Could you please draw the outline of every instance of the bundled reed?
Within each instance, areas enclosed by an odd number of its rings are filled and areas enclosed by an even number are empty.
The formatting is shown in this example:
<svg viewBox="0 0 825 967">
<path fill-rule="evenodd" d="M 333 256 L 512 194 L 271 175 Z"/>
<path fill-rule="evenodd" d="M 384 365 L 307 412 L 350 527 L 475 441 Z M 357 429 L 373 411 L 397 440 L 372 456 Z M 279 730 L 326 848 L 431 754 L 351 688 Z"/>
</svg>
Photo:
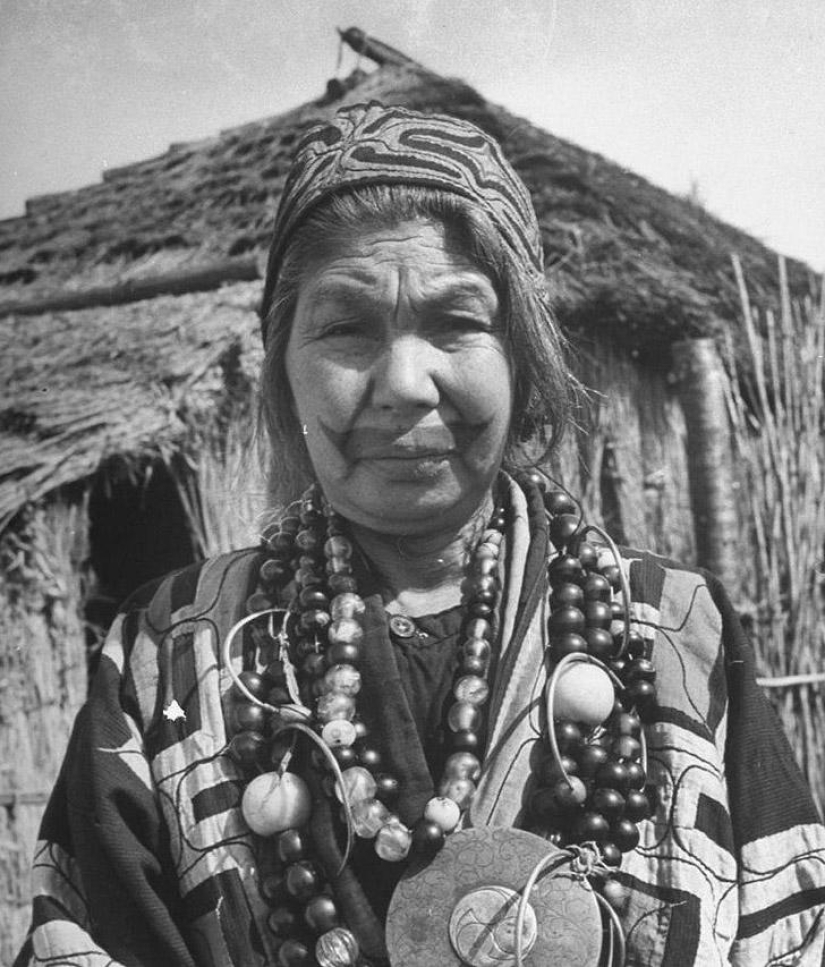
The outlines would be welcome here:
<svg viewBox="0 0 825 967">
<path fill-rule="evenodd" d="M 745 359 L 738 358 L 729 342 L 727 355 L 731 373 L 729 406 L 751 532 L 752 568 L 745 578 L 745 588 L 752 601 L 752 631 L 765 687 L 777 709 L 821 810 L 825 800 L 825 683 L 825 451 L 825 298 L 791 299 L 783 260 L 779 262 L 781 305 L 779 313 L 753 309 L 741 264 L 734 258 L 747 350 Z"/>
</svg>

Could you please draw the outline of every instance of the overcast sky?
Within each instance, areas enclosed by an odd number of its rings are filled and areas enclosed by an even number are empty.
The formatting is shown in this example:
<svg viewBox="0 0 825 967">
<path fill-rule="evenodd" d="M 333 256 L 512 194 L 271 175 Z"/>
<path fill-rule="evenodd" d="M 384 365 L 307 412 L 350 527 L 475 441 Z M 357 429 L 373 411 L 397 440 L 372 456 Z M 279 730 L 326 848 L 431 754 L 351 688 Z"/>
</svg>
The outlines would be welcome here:
<svg viewBox="0 0 825 967">
<path fill-rule="evenodd" d="M 557 134 L 603 154 L 678 194 L 695 191 L 712 212 L 821 270 L 825 269 L 825 0 L 352 0 L 0 0 L 0 218 L 22 213 L 25 198 L 96 182 L 104 169 L 162 153 L 170 143 L 209 136 L 226 127 L 275 114 L 320 95 L 329 77 L 355 67 L 355 55 L 345 51 L 340 67 L 336 27 L 359 26 L 439 72 L 464 78 L 487 97 Z"/>
</svg>

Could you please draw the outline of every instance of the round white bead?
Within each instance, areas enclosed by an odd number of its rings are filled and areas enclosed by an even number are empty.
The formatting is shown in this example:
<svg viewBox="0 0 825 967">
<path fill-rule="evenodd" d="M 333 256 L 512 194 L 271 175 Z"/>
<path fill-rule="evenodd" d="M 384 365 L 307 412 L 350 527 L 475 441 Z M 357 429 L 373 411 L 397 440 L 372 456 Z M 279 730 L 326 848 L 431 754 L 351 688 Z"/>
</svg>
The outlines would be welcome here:
<svg viewBox="0 0 825 967">
<path fill-rule="evenodd" d="M 425 819 L 435 823 L 441 828 L 443 832 L 448 833 L 455 829 L 459 821 L 461 813 L 459 806 L 455 801 L 444 796 L 438 796 L 430 799 L 426 805 L 424 813 Z"/>
<path fill-rule="evenodd" d="M 611 714 L 615 701 L 615 690 L 612 680 L 605 670 L 593 664 L 582 662 L 575 662 L 563 668 L 558 677 L 555 688 L 553 707 L 549 705 L 550 692 L 548 688 L 548 719 L 558 718 L 583 723 L 591 727 L 602 724 Z"/>
<path fill-rule="evenodd" d="M 242 814 L 250 828 L 260 836 L 270 836 L 288 829 L 302 826 L 308 821 L 311 811 L 311 794 L 304 780 L 293 773 L 287 772 L 280 774 L 275 771 L 257 776 L 249 783 L 244 792 L 241 805 Z"/>
</svg>

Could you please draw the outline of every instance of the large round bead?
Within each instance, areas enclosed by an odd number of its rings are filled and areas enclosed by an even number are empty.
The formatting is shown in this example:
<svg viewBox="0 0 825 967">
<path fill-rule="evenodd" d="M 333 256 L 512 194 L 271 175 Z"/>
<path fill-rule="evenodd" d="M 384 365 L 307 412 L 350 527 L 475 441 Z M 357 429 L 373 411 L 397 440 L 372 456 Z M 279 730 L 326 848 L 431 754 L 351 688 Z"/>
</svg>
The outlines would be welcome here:
<svg viewBox="0 0 825 967">
<path fill-rule="evenodd" d="M 354 766 L 343 771 L 340 782 L 336 782 L 335 791 L 340 802 L 348 801 L 351 806 L 358 802 L 375 798 L 376 782 L 372 774 L 367 769 L 360 766 Z"/>
<path fill-rule="evenodd" d="M 548 719 L 560 718 L 584 723 L 590 726 L 599 725 L 609 717 L 613 710 L 615 698 L 615 690 L 610 676 L 601 668 L 595 665 L 579 661 L 562 668 L 556 680 L 553 705 L 549 705 L 550 693 L 548 688 Z"/>
<path fill-rule="evenodd" d="M 366 799 L 354 803 L 352 807 L 352 815 L 355 831 L 358 836 L 365 839 L 374 838 L 391 816 L 389 809 L 379 799 Z"/>
<path fill-rule="evenodd" d="M 457 701 L 469 703 L 473 705 L 478 705 L 482 704 L 487 700 L 489 693 L 489 687 L 487 683 L 483 678 L 473 675 L 467 675 L 459 678 L 454 687 L 454 695 Z"/>
<path fill-rule="evenodd" d="M 355 937 L 347 928 L 337 927 L 326 932 L 318 939 L 315 949 L 315 957 L 320 967 L 354 967 L 358 961 L 359 951 L 359 946 Z"/>
<path fill-rule="evenodd" d="M 328 639 L 331 644 L 354 644 L 358 645 L 363 641 L 364 633 L 361 624 L 353 618 L 345 617 L 333 621 L 328 630 Z"/>
<path fill-rule="evenodd" d="M 270 836 L 290 828 L 303 826 L 309 818 L 311 811 L 311 796 L 307 786 L 303 779 L 293 773 L 287 772 L 280 774 L 276 772 L 269 772 L 256 777 L 247 786 L 242 798 L 241 809 L 245 820 L 254 833 L 263 836 Z"/>
<path fill-rule="evenodd" d="M 339 693 L 331 692 L 321 696 L 317 703 L 317 714 L 320 721 L 325 723 L 340 719 L 350 721 L 355 713 L 355 701 L 353 697 Z"/>
<path fill-rule="evenodd" d="M 357 594 L 350 592 L 347 592 L 336 595 L 332 600 L 330 610 L 331 616 L 334 621 L 344 618 L 353 618 L 365 612 L 365 604 L 362 598 Z"/>
<path fill-rule="evenodd" d="M 383 825 L 376 836 L 375 847 L 376 852 L 381 859 L 390 862 L 397 862 L 405 859 L 410 850 L 412 842 L 412 833 L 399 819 L 395 818 Z"/>
<path fill-rule="evenodd" d="M 357 695 L 361 688 L 361 674 L 354 666 L 347 664 L 335 664 L 326 671 L 324 677 L 325 688 L 330 691 L 351 696 Z"/>
</svg>

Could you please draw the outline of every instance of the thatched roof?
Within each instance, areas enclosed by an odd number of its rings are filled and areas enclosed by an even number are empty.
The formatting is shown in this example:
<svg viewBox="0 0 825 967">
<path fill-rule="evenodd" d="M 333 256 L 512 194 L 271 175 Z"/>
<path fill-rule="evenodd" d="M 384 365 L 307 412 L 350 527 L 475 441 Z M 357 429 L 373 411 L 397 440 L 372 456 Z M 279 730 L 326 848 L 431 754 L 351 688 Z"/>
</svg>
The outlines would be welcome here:
<svg viewBox="0 0 825 967">
<path fill-rule="evenodd" d="M 447 111 L 474 121 L 498 138 L 531 189 L 544 233 L 547 269 L 563 324 L 571 330 L 606 336 L 651 359 L 668 359 L 662 350 L 676 337 L 717 332 L 737 319 L 737 296 L 729 263 L 732 251 L 741 257 L 755 301 L 774 302 L 776 256 L 757 241 L 597 155 L 577 147 L 488 102 L 465 84 L 410 66 L 387 66 L 294 111 L 229 130 L 201 142 L 174 145 L 163 156 L 105 172 L 102 184 L 30 200 L 25 216 L 0 221 L 0 343 L 10 347 L 0 358 L 0 527 L 24 502 L 91 473 L 105 455 L 173 447 L 197 411 L 210 412 L 227 393 L 215 375 L 242 343 L 244 361 L 254 358 L 255 303 L 260 283 L 242 283 L 220 291 L 29 316 L 33 303 L 66 304 L 93 291 L 96 303 L 128 302 L 138 296 L 123 284 L 151 286 L 156 277 L 209 276 L 213 266 L 224 266 L 226 278 L 250 278 L 263 260 L 293 146 L 305 128 L 343 104 L 373 98 L 425 110 Z M 792 290 L 807 288 L 809 271 L 799 263 L 789 263 Z"/>
</svg>

